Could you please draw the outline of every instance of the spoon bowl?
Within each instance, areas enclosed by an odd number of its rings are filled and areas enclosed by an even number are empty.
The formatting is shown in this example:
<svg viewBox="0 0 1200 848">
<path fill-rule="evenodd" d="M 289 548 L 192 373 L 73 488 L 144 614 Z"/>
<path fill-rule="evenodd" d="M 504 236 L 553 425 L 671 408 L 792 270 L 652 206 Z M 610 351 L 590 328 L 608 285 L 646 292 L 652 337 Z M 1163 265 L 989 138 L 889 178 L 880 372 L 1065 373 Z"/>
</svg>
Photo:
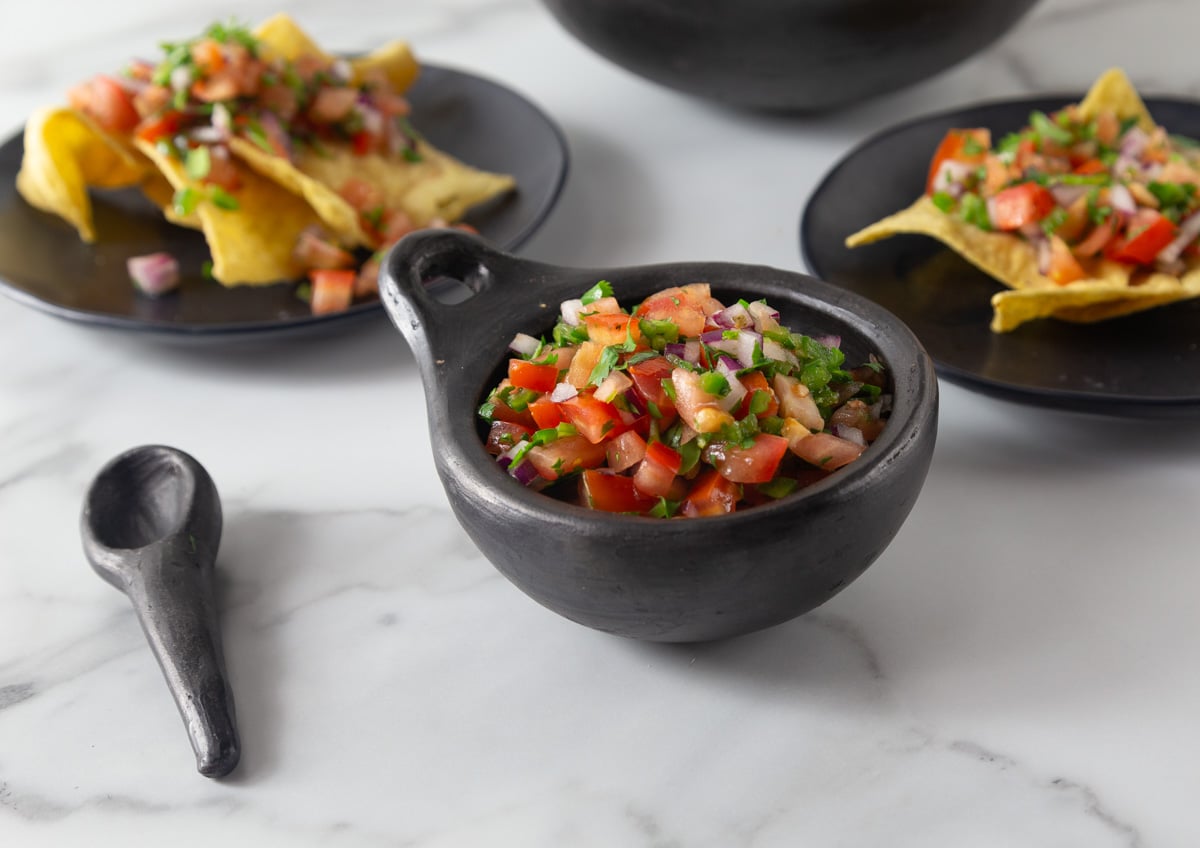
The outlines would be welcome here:
<svg viewBox="0 0 1200 848">
<path fill-rule="evenodd" d="M 154 445 L 135 448 L 115 458 L 98 473 L 86 496 L 81 522 L 84 552 L 95 572 L 129 597 L 186 725 L 200 773 L 212 777 L 226 776 L 238 763 L 240 748 L 231 689 L 227 682 L 215 598 L 215 563 L 222 527 L 222 511 L 216 487 L 205 469 L 190 455 L 170 447 Z"/>
<path fill-rule="evenodd" d="M 803 275 L 765 267 L 719 263 L 688 263 L 605 269 L 571 269 L 515 258 L 465 234 L 446 231 L 410 234 L 389 253 L 381 273 L 381 294 L 389 315 L 413 350 L 424 386 L 435 465 L 455 516 L 486 557 L 511 581 L 538 602 L 572 620 L 603 631 L 645 640 L 687 642 L 732 636 L 776 624 L 815 608 L 849 584 L 885 549 L 914 504 L 928 470 L 936 435 L 937 385 L 931 363 L 913 334 L 885 310 L 862 298 Z M 475 411 L 504 374 L 510 342 L 516 332 L 548 333 L 557 318 L 560 301 L 578 296 L 600 279 L 609 279 L 619 300 L 629 305 L 668 286 L 706 281 L 722 301 L 764 298 L 781 312 L 781 322 L 800 333 L 840 335 L 849 362 L 865 361 L 872 352 L 884 363 L 892 383 L 893 410 L 883 433 L 858 460 L 816 484 L 773 503 L 722 516 L 671 521 L 588 510 L 524 488 L 500 468 L 483 444 L 486 432 Z M 470 297 L 453 305 L 439 300 L 429 285 L 448 277 Z"/>
</svg>

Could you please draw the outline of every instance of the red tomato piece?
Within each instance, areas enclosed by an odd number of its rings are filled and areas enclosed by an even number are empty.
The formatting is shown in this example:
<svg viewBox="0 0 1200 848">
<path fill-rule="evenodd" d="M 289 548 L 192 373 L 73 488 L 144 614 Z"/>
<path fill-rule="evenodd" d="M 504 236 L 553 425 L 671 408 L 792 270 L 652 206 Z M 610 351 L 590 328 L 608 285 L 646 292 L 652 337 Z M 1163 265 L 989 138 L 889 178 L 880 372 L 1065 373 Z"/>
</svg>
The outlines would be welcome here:
<svg viewBox="0 0 1200 848">
<path fill-rule="evenodd" d="M 581 394 L 560 403 L 559 408 L 566 419 L 575 426 L 578 432 L 595 445 L 608 438 L 618 435 L 626 429 L 620 418 L 618 410 L 611 404 L 598 400 L 592 394 Z"/>
<path fill-rule="evenodd" d="M 353 270 L 315 269 L 308 273 L 312 283 L 311 309 L 314 315 L 327 314 L 342 311 L 348 308 L 352 301 L 357 272 Z"/>
<path fill-rule="evenodd" d="M 687 517 L 708 516 L 734 512 L 742 494 L 740 486 L 724 477 L 714 468 L 702 474 L 696 481 L 681 504 L 681 513 Z"/>
<path fill-rule="evenodd" d="M 677 474 L 682 464 L 682 454 L 660 441 L 653 441 L 646 446 L 646 460 L 662 466 L 667 469 L 673 474 Z"/>
<path fill-rule="evenodd" d="M 806 461 L 826 471 L 832 471 L 854 461 L 865 449 L 857 444 L 826 433 L 815 433 L 807 437 L 799 440 L 793 448 L 793 452 Z"/>
<path fill-rule="evenodd" d="M 131 131 L 139 123 L 140 117 L 134 105 L 132 97 L 117 81 L 108 76 L 100 74 L 68 91 L 68 101 L 72 107 L 89 115 L 98 125 L 107 130 L 120 133 Z"/>
<path fill-rule="evenodd" d="M 1155 210 L 1142 208 L 1133 216 L 1128 225 L 1125 236 L 1109 243 L 1104 253 L 1107 257 L 1116 261 L 1134 264 L 1152 264 L 1157 254 L 1173 240 L 1177 232 L 1175 224 L 1168 218 Z"/>
<path fill-rule="evenodd" d="M 644 494 L 655 498 L 664 497 L 671 492 L 676 476 L 675 472 L 668 467 L 652 460 L 648 454 L 639 465 L 632 479 L 636 489 Z"/>
<path fill-rule="evenodd" d="M 637 320 L 627 314 L 619 313 L 594 313 L 582 315 L 582 319 L 587 326 L 589 338 L 593 342 L 606 346 L 624 344 L 631 334 L 635 344 L 641 341 L 641 333 Z"/>
<path fill-rule="evenodd" d="M 577 435 L 559 438 L 548 444 L 530 448 L 527 458 L 543 478 L 553 481 L 560 477 L 582 469 L 599 468 L 606 460 L 606 446 L 593 444 L 583 437 Z"/>
<path fill-rule="evenodd" d="M 1079 243 L 1073 247 L 1072 251 L 1078 258 L 1090 258 L 1103 251 L 1113 238 L 1115 230 L 1111 215 L 1108 219 L 1094 227 L 1091 233 Z"/>
<path fill-rule="evenodd" d="M 672 364 L 663 357 L 655 357 L 629 366 L 626 372 L 633 382 L 633 388 L 644 403 L 653 403 L 659 414 L 660 426 L 665 427 L 674 421 L 676 414 L 674 402 L 663 387 L 663 379 L 669 379 L 673 368 Z"/>
<path fill-rule="evenodd" d="M 542 396 L 528 406 L 528 410 L 540 429 L 546 429 L 557 426 L 563 419 L 556 403 L 546 396 Z"/>
<path fill-rule="evenodd" d="M 606 443 L 607 447 L 607 464 L 610 469 L 617 472 L 623 471 L 641 462 L 645 455 L 647 446 L 644 437 L 634 430 L 628 430 Z"/>
<path fill-rule="evenodd" d="M 1109 169 L 1099 158 L 1087 158 L 1075 165 L 1074 169 L 1074 173 L 1082 175 L 1088 175 L 1102 173 L 1107 173 Z"/>
<path fill-rule="evenodd" d="M 1073 254 L 1070 248 L 1062 238 L 1055 235 L 1050 237 L 1051 254 L 1047 276 L 1059 285 L 1065 285 L 1088 276 L 1086 271 Z"/>
<path fill-rule="evenodd" d="M 677 326 L 681 336 L 696 337 L 704 331 L 707 316 L 705 309 L 707 298 L 700 289 L 689 287 L 672 287 L 664 290 L 648 298 L 635 311 L 636 317 L 654 320 L 669 320 Z"/>
<path fill-rule="evenodd" d="M 137 127 L 135 135 L 138 139 L 152 143 L 162 138 L 173 136 L 178 130 L 181 125 L 183 114 L 176 111 L 169 111 L 153 119 L 149 119 Z"/>
<path fill-rule="evenodd" d="M 989 210 L 994 228 L 1002 230 L 1016 230 L 1027 224 L 1039 222 L 1053 211 L 1057 204 L 1052 193 L 1045 187 L 1033 182 L 1027 182 L 1002 190 L 992 197 L 989 203 Z"/>
<path fill-rule="evenodd" d="M 789 443 L 786 438 L 764 433 L 755 436 L 751 447 L 727 446 L 725 450 L 725 457 L 718 469 L 722 476 L 735 483 L 765 483 L 774 478 L 783 457 L 787 452 Z"/>
<path fill-rule="evenodd" d="M 766 408 L 757 414 L 758 419 L 777 415 L 779 408 L 779 402 L 771 390 L 769 382 L 760 371 L 754 371 L 739 378 L 748 392 L 742 400 L 737 418 L 744 418 L 749 412 L 753 397 L 756 391 L 766 392 L 769 399 Z"/>
<path fill-rule="evenodd" d="M 621 513 L 644 513 L 656 504 L 658 499 L 641 494 L 634 485 L 634 479 L 623 475 L 593 470 L 585 470 L 581 476 L 580 487 L 581 499 L 585 505 L 593 509 Z"/>
<path fill-rule="evenodd" d="M 557 383 L 558 370 L 555 365 L 545 364 L 538 364 L 522 359 L 512 358 L 509 363 L 508 376 L 511 384 L 519 388 L 525 388 L 542 393 L 551 392 Z"/>
<path fill-rule="evenodd" d="M 991 143 L 988 129 L 950 129 L 939 145 L 931 161 L 927 182 L 926 194 L 933 194 L 935 180 L 944 162 L 951 159 L 971 164 L 982 164 Z"/>
</svg>

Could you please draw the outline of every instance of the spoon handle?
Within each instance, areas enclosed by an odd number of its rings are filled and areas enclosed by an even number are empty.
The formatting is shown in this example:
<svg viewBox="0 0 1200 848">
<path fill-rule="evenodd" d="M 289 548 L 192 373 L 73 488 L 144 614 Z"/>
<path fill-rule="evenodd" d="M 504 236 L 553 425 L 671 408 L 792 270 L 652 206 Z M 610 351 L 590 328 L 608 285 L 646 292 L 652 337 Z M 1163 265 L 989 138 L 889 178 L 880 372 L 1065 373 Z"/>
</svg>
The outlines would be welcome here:
<svg viewBox="0 0 1200 848">
<path fill-rule="evenodd" d="M 233 697 L 224 666 L 217 612 L 213 571 L 177 545 L 171 545 L 159 569 L 138 573 L 129 583 L 126 590 L 185 724 L 195 754 L 198 772 L 209 777 L 221 777 L 232 771 L 240 759 L 240 741 L 235 718 Z"/>
</svg>

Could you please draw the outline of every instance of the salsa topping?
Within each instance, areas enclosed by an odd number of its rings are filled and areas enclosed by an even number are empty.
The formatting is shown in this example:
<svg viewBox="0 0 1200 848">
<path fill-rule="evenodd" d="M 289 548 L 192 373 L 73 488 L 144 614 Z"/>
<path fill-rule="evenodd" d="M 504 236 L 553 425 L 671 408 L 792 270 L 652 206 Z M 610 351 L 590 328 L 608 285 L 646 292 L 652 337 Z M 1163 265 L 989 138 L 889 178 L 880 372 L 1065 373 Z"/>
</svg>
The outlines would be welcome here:
<svg viewBox="0 0 1200 848">
<path fill-rule="evenodd" d="M 987 129 L 952 129 L 945 136 L 931 161 L 926 193 L 939 210 L 980 229 L 1011 233 L 1029 242 L 1037 251 L 1039 271 L 1061 286 L 1093 276 L 1091 265 L 1100 259 L 1180 275 L 1185 271 L 1184 257 L 1196 256 L 1200 225 L 1200 145 L 1190 139 L 1169 134 L 1161 125 L 1146 130 L 1136 116 L 1121 120 L 1112 109 L 1102 109 L 1088 119 L 1075 104 L 1053 113 L 1032 112 L 1028 127 L 994 141 Z"/>
<path fill-rule="evenodd" d="M 648 297 L 630 312 L 620 306 L 608 281 L 600 281 L 577 299 L 564 301 L 549 340 L 518 333 L 511 342 L 507 375 L 489 394 L 478 413 L 489 426 L 486 447 L 518 482 L 593 509 L 666 518 L 723 514 L 780 498 L 856 460 L 883 429 L 890 406 L 883 366 L 873 357 L 864 365 L 846 371 L 839 338 L 798 334 L 779 324 L 779 314 L 763 301 L 721 304 L 705 282 L 669 288 Z"/>
</svg>

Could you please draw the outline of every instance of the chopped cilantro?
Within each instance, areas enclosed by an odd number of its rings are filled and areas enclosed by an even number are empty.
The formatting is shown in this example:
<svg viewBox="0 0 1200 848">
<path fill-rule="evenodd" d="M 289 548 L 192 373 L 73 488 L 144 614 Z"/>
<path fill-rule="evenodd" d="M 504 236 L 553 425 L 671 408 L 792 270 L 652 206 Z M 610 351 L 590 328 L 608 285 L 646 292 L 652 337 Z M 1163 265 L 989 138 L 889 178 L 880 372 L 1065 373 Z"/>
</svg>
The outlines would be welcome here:
<svg viewBox="0 0 1200 848">
<path fill-rule="evenodd" d="M 961 198 L 960 215 L 964 221 L 984 230 L 991 230 L 992 226 L 986 203 L 979 195 L 969 192 Z"/>
<path fill-rule="evenodd" d="M 653 507 L 649 510 L 648 514 L 653 517 L 660 518 L 669 518 L 675 515 L 681 502 L 675 501 L 670 501 L 665 498 L 660 497 Z"/>
<path fill-rule="evenodd" d="M 1060 145 L 1071 145 L 1074 141 L 1073 133 L 1051 120 L 1044 112 L 1034 110 L 1030 116 L 1030 126 L 1041 139 L 1052 141 Z"/>
<path fill-rule="evenodd" d="M 931 197 L 932 201 L 937 208 L 944 213 L 951 212 L 955 204 L 955 199 L 949 194 L 945 192 L 935 192 Z"/>
<path fill-rule="evenodd" d="M 1137 126 L 1140 121 L 1139 116 L 1131 116 L 1121 120 L 1119 127 L 1118 137 L 1123 136 L 1135 126 Z"/>
<path fill-rule="evenodd" d="M 589 305 L 605 297 L 611 297 L 613 293 L 612 285 L 606 280 L 599 281 L 582 295 L 581 300 L 584 305 Z"/>
<path fill-rule="evenodd" d="M 986 148 L 972 135 L 966 135 L 962 147 L 963 153 L 970 156 L 975 156 L 985 152 Z"/>
<path fill-rule="evenodd" d="M 405 161 L 412 163 L 418 163 L 424 160 L 422 156 L 414 147 L 405 147 L 402 151 L 402 155 Z"/>
<path fill-rule="evenodd" d="M 1054 233 L 1066 222 L 1068 215 L 1067 210 L 1061 207 L 1056 207 L 1053 211 L 1048 214 L 1040 223 L 1042 229 L 1048 236 Z"/>
<path fill-rule="evenodd" d="M 798 480 L 787 477 L 777 477 L 767 483 L 759 484 L 756 489 L 761 493 L 771 498 L 778 499 L 792 493 L 798 487 Z"/>
<path fill-rule="evenodd" d="M 305 280 L 296 286 L 295 294 L 298 299 L 306 303 L 311 303 L 312 297 L 312 285 L 310 281 Z M 488 414 L 484 415 L 483 407 L 480 408 L 480 415 L 491 421 L 491 410 L 494 406 L 489 408 Z M 483 405 L 488 407 L 488 404 Z"/>
</svg>

